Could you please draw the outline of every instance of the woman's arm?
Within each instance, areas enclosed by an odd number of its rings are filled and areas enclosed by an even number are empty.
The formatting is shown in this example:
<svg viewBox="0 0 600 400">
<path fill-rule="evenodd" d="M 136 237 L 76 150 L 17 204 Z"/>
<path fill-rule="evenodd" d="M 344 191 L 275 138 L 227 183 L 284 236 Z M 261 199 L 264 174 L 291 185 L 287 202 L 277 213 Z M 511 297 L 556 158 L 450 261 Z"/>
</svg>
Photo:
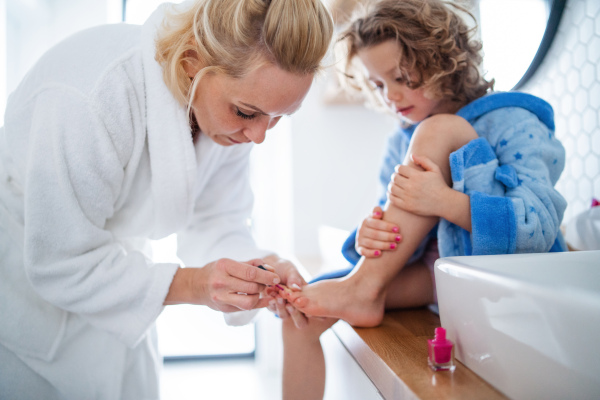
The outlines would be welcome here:
<svg viewBox="0 0 600 400">
<path fill-rule="evenodd" d="M 120 147 L 115 145 L 102 120 L 88 98 L 73 89 L 54 86 L 41 91 L 23 111 L 23 115 L 11 115 L 15 120 L 31 122 L 31 126 L 23 134 L 28 147 L 26 157 L 22 159 L 25 187 L 24 211 L 25 215 L 24 256 L 25 268 L 33 288 L 44 300 L 62 309 L 77 314 L 99 329 L 109 332 L 128 345 L 133 346 L 139 341 L 162 310 L 162 304 L 178 265 L 169 263 L 154 264 L 141 252 L 129 249 L 115 238 L 115 234 L 105 227 L 115 212 L 115 205 L 121 194 L 128 160 L 126 149 L 132 147 L 133 132 L 122 131 Z"/>
</svg>

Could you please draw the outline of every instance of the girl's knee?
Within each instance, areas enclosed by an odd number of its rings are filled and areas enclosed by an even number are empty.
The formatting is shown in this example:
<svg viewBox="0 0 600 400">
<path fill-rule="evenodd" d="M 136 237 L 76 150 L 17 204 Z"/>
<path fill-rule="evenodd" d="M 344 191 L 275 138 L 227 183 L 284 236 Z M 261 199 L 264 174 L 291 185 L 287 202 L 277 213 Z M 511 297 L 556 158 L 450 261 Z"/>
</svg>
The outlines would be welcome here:
<svg viewBox="0 0 600 400">
<path fill-rule="evenodd" d="M 457 150 L 471 141 L 479 137 L 470 123 L 463 118 L 459 116 L 451 114 L 439 114 L 428 118 L 421 122 L 415 131 L 412 144 L 413 152 L 420 151 L 424 151 L 424 156 L 433 149 L 449 154 Z"/>
</svg>

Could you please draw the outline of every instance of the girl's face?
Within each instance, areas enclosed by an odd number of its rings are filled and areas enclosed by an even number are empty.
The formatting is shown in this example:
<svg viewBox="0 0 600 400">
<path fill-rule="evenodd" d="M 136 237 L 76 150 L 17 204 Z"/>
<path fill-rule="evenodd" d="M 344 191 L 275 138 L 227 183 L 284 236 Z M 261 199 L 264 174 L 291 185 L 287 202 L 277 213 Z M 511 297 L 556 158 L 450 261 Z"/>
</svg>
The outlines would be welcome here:
<svg viewBox="0 0 600 400">
<path fill-rule="evenodd" d="M 266 64 L 252 71 L 242 78 L 237 79 L 221 74 L 209 74 L 204 76 L 199 83 L 192 105 L 192 110 L 202 133 L 218 144 L 225 146 L 251 142 L 259 144 L 264 141 L 267 130 L 275 126 L 282 116 L 294 113 L 300 106 L 312 84 L 313 74 L 298 75 L 283 70 L 271 64 Z M 186 70 L 191 78 L 199 69 L 187 66 Z"/>
<path fill-rule="evenodd" d="M 423 88 L 411 89 L 407 86 L 407 82 L 399 67 L 401 55 L 400 48 L 393 39 L 365 49 L 358 51 L 358 56 L 367 71 L 369 81 L 373 84 L 375 90 L 379 92 L 386 105 L 401 118 L 412 123 L 418 123 L 430 116 L 440 113 L 446 113 L 454 111 L 449 101 L 430 98 Z"/>
</svg>

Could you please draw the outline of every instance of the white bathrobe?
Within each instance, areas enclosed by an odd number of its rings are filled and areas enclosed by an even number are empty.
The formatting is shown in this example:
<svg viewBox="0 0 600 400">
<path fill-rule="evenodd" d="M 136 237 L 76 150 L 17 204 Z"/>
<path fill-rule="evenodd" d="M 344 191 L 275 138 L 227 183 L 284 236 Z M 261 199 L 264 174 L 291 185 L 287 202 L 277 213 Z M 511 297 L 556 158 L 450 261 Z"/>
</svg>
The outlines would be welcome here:
<svg viewBox="0 0 600 400">
<path fill-rule="evenodd" d="M 256 248 L 247 226 L 253 201 L 247 175 L 250 145 L 220 146 L 203 135 L 193 144 L 185 108 L 179 105 L 164 84 L 160 67 L 154 59 L 154 38 L 163 13 L 159 11 L 143 27 L 121 24 L 92 28 L 70 37 L 43 56 L 8 100 L 4 126 L 0 131 L 0 354 L 11 355 L 0 361 L 0 377 L 26 367 L 55 388 L 57 396 L 68 399 L 158 399 L 158 358 L 153 329 L 178 264 L 154 264 L 145 253 L 148 239 L 159 239 L 177 231 L 179 235 L 179 256 L 187 266 L 200 266 L 224 256 L 241 261 L 268 254 Z M 0 398 L 18 398 L 25 395 L 0 387 Z M 51 398 L 49 392 L 36 398 Z"/>
</svg>

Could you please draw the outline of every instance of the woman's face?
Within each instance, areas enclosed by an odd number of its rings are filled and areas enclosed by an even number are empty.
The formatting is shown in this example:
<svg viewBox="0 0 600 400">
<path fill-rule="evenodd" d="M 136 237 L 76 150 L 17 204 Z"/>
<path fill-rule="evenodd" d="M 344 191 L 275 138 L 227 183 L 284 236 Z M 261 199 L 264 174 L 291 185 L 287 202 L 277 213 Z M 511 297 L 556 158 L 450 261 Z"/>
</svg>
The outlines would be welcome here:
<svg viewBox="0 0 600 400">
<path fill-rule="evenodd" d="M 423 88 L 411 89 L 407 86 L 407 82 L 399 67 L 401 55 L 400 48 L 394 40 L 390 40 L 358 51 L 358 56 L 366 69 L 368 78 L 389 108 L 401 118 L 412 123 L 417 123 L 432 115 L 444 112 L 451 112 L 451 108 L 448 102 L 442 100 L 430 98 Z"/>
<path fill-rule="evenodd" d="M 299 75 L 287 72 L 271 64 L 266 64 L 240 78 L 234 78 L 221 74 L 207 74 L 200 80 L 192 105 L 192 110 L 202 133 L 217 143 L 224 146 L 252 142 L 259 144 L 264 141 L 267 130 L 275 126 L 282 116 L 294 113 L 300 106 L 312 84 L 314 74 Z M 197 70 L 186 68 L 190 77 L 194 77 Z"/>
</svg>

